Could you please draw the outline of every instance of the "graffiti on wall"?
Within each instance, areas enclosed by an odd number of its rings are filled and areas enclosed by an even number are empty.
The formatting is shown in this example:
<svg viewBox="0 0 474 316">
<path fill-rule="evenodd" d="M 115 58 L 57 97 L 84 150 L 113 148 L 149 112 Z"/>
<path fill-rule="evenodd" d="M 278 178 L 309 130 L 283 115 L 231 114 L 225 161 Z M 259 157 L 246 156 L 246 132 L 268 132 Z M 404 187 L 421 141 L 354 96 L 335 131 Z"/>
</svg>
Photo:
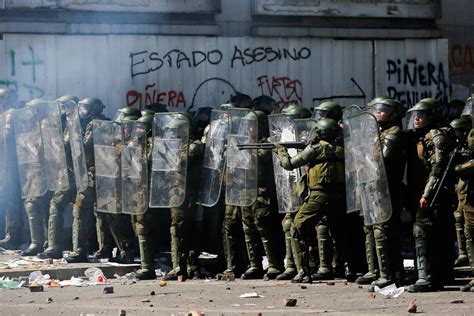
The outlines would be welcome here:
<svg viewBox="0 0 474 316">
<path fill-rule="evenodd" d="M 38 81 L 38 73 L 44 71 L 44 62 L 38 55 L 32 45 L 27 45 L 27 53 L 19 60 L 17 51 L 13 49 L 8 49 L 7 56 L 8 59 L 6 73 L 8 79 L 4 79 L 0 80 L 0 84 L 17 90 L 17 94 L 26 94 L 29 99 L 40 98 L 46 93 L 40 85 Z"/>
<path fill-rule="evenodd" d="M 450 48 L 449 61 L 450 73 L 450 77 L 474 77 L 474 56 L 473 49 L 470 44 L 453 43 Z"/>
<path fill-rule="evenodd" d="M 388 83 L 387 88 L 387 95 L 392 98 L 396 99 L 403 103 L 408 107 L 412 106 L 419 100 L 425 98 L 434 98 L 446 102 L 448 101 L 449 88 L 445 71 L 445 66 L 442 62 L 436 63 L 429 62 L 424 61 L 420 62 L 417 58 L 408 58 L 404 60 L 398 59 L 386 59 L 386 78 Z"/>
</svg>

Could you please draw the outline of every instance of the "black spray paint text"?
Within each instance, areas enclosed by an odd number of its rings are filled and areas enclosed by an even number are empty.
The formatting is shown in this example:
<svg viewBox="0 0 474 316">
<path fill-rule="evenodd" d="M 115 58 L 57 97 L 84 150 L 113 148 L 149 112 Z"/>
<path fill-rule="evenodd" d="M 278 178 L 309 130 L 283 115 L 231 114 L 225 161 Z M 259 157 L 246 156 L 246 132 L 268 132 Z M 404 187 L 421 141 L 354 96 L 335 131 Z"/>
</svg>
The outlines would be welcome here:
<svg viewBox="0 0 474 316">
<path fill-rule="evenodd" d="M 144 50 L 130 53 L 130 73 L 132 78 L 154 72 L 166 67 L 170 69 L 174 68 L 178 69 L 191 68 L 196 68 L 202 65 L 220 65 L 224 60 L 224 53 L 218 49 L 206 51 L 194 50 L 190 52 L 186 52 L 178 49 L 172 49 L 163 54 L 153 51 Z M 234 46 L 231 56 L 228 56 L 231 69 L 235 66 L 242 66 L 244 67 L 253 63 L 278 61 L 280 60 L 297 61 L 307 59 L 311 56 L 311 51 L 309 47 L 293 48 L 275 48 L 269 47 L 241 48 Z"/>
</svg>

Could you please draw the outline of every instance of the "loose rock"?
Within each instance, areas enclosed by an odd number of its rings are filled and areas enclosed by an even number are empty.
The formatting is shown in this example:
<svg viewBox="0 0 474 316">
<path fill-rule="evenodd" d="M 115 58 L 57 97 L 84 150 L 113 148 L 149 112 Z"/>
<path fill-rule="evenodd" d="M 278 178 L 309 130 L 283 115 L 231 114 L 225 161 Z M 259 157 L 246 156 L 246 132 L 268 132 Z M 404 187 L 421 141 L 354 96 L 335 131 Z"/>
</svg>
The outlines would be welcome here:
<svg viewBox="0 0 474 316">
<path fill-rule="evenodd" d="M 32 292 L 43 292 L 44 290 L 44 289 L 43 285 L 37 285 L 35 286 L 30 286 L 29 288 L 31 293 Z"/>
<path fill-rule="evenodd" d="M 149 295 L 153 296 L 156 295 L 155 291 L 151 291 Z"/>
<path fill-rule="evenodd" d="M 457 304 L 464 303 L 464 300 L 460 299 L 453 299 L 455 300 L 451 300 L 449 303 L 453 304 Z"/>
<path fill-rule="evenodd" d="M 417 311 L 417 306 L 416 299 L 412 301 L 409 306 L 407 311 L 410 313 L 416 313 Z"/>
<path fill-rule="evenodd" d="M 148 303 L 151 301 L 148 299 L 142 299 L 141 302 L 144 303 Z"/>
<path fill-rule="evenodd" d="M 126 316 L 126 311 L 124 310 L 119 310 L 119 316 Z"/>
<path fill-rule="evenodd" d="M 167 281 L 163 280 L 160 280 L 159 285 L 160 286 L 162 287 L 167 285 Z"/>
<path fill-rule="evenodd" d="M 300 288 L 303 289 L 307 289 L 307 286 L 305 285 L 301 285 Z"/>
<path fill-rule="evenodd" d="M 297 299 L 288 298 L 283 300 L 283 305 L 286 306 L 296 306 L 297 302 Z"/>
<path fill-rule="evenodd" d="M 114 288 L 110 286 L 111 287 L 104 287 L 103 292 L 101 293 L 106 294 L 110 294 L 114 293 Z"/>
<path fill-rule="evenodd" d="M 47 305 L 48 304 L 54 301 L 53 300 L 51 297 L 50 298 L 49 296 L 46 300 Z"/>
</svg>

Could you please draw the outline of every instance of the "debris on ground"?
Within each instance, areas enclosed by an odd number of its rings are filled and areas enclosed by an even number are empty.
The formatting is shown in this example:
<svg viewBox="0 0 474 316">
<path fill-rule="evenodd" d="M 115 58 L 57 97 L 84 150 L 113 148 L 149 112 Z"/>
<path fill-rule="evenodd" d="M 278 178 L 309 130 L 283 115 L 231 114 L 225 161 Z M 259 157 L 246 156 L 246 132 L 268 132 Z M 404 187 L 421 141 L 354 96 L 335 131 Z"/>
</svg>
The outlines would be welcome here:
<svg viewBox="0 0 474 316">
<path fill-rule="evenodd" d="M 459 304 L 464 303 L 464 300 L 460 299 L 456 299 L 452 300 L 448 303 L 455 304 Z"/>
<path fill-rule="evenodd" d="M 162 287 L 167 285 L 167 281 L 163 280 L 160 280 L 159 282 L 159 286 L 161 286 Z"/>
<path fill-rule="evenodd" d="M 95 284 L 108 284 L 109 282 L 105 276 L 100 268 L 92 267 L 90 268 L 89 268 L 84 271 L 84 275 L 92 282 Z"/>
<path fill-rule="evenodd" d="M 410 304 L 407 311 L 409 313 L 417 313 L 417 306 L 416 299 L 414 299 Z"/>
<path fill-rule="evenodd" d="M 43 292 L 44 290 L 44 286 L 42 285 L 31 285 L 30 287 L 29 285 L 30 292 Z"/>
<path fill-rule="evenodd" d="M 376 298 L 376 294 L 374 293 L 369 293 L 368 296 L 369 299 L 375 299 Z"/>
<path fill-rule="evenodd" d="M 114 293 L 114 289 L 111 285 L 110 287 L 104 287 L 103 290 L 103 292 L 101 293 L 106 294 L 110 294 Z"/>
<path fill-rule="evenodd" d="M 381 294 L 385 296 L 385 298 L 390 299 L 399 297 L 404 291 L 405 290 L 404 287 L 396 288 L 398 287 L 394 284 L 391 284 L 381 289 L 377 287 L 375 288 L 376 292 Z"/>
<path fill-rule="evenodd" d="M 143 299 L 140 301 L 143 303 L 149 303 L 150 301 L 150 299 L 145 299 L 147 298 Z"/>
<path fill-rule="evenodd" d="M 128 285 L 133 284 L 139 281 L 136 272 L 131 272 L 121 276 L 116 273 L 114 275 L 115 278 L 119 280 L 120 280 L 122 285 Z"/>
<path fill-rule="evenodd" d="M 48 304 L 52 302 L 53 302 L 53 298 L 49 297 L 46 299 L 46 303 Z"/>
<path fill-rule="evenodd" d="M 152 291 L 148 294 L 152 296 L 156 295 L 155 291 Z"/>
<path fill-rule="evenodd" d="M 205 314 L 201 312 L 197 311 L 189 311 L 187 315 L 190 316 L 204 316 Z"/>
<path fill-rule="evenodd" d="M 292 298 L 288 298 L 283 300 L 283 305 L 285 306 L 289 306 L 291 307 L 296 306 L 297 303 L 297 299 Z"/>
<path fill-rule="evenodd" d="M 250 292 L 252 293 L 245 293 L 240 295 L 240 298 L 262 298 L 265 297 L 260 295 L 255 292 Z"/>
<path fill-rule="evenodd" d="M 7 288 L 11 288 L 9 289 L 16 288 L 21 288 L 24 284 L 26 282 L 22 281 L 21 282 L 12 280 L 10 278 L 0 277 L 0 289 Z"/>
</svg>

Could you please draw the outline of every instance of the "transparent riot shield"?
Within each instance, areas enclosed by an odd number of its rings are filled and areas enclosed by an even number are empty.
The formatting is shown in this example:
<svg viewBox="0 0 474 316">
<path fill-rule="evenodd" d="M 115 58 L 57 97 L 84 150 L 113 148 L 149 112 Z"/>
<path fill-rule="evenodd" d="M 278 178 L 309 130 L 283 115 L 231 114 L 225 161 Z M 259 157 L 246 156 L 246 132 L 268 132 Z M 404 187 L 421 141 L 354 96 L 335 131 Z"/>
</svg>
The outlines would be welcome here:
<svg viewBox="0 0 474 316">
<path fill-rule="evenodd" d="M 121 213 L 121 174 L 120 155 L 122 144 L 122 132 L 120 124 L 109 121 L 93 120 L 94 153 L 96 174 L 95 180 L 96 184 L 97 206 L 97 211 L 107 213 L 111 213 L 116 214 Z"/>
<path fill-rule="evenodd" d="M 247 150 L 239 150 L 236 144 L 251 144 L 257 142 L 258 132 L 258 125 L 257 116 L 249 110 L 243 109 L 230 109 L 228 111 L 231 117 L 231 129 L 232 133 L 228 135 L 227 161 L 226 170 L 226 204 L 238 206 L 250 206 L 255 203 L 258 194 L 257 163 L 257 149 Z"/>
<path fill-rule="evenodd" d="M 6 115 L 3 109 L 4 105 L 0 103 L 0 192 L 4 189 L 6 183 L 7 171 L 7 145 L 6 132 L 7 134 L 6 125 Z"/>
<path fill-rule="evenodd" d="M 158 113 L 154 115 L 153 128 L 153 143 L 152 158 L 150 198 L 149 205 L 154 208 L 161 208 L 180 207 L 185 200 L 186 194 L 187 160 L 190 123 L 187 117 L 181 113 Z"/>
<path fill-rule="evenodd" d="M 312 130 L 314 129 L 316 125 L 316 121 L 312 119 L 295 119 L 294 122 L 295 122 L 296 130 L 296 139 L 297 141 L 307 143 L 309 140 L 310 135 Z"/>
<path fill-rule="evenodd" d="M 41 133 L 43 141 L 45 170 L 46 179 L 50 191 L 67 191 L 70 187 L 64 142 L 64 133 L 61 120 L 61 115 L 58 102 L 54 101 L 55 102 L 41 102 L 36 105 L 38 111 Z"/>
<path fill-rule="evenodd" d="M 122 213 L 130 214 L 134 215 L 139 214 L 143 214 L 148 208 L 148 186 L 147 149 L 146 128 L 145 123 L 136 122 L 122 124 L 122 144 L 121 156 L 122 196 Z"/>
<path fill-rule="evenodd" d="M 383 159 L 376 118 L 371 114 L 367 112 L 363 112 L 349 117 L 347 119 L 349 127 L 351 146 L 349 154 L 353 155 L 353 161 L 357 174 L 357 186 L 359 187 L 361 204 L 361 215 L 363 215 L 365 224 L 370 225 L 381 223 L 388 221 L 392 214 L 391 200 L 389 190 Z"/>
<path fill-rule="evenodd" d="M 360 107 L 353 105 L 352 106 L 346 107 L 343 111 L 343 115 L 342 119 L 344 127 L 343 128 L 344 145 L 345 155 L 345 172 L 346 200 L 347 212 L 349 213 L 356 212 L 360 212 L 361 206 L 359 187 L 357 185 L 357 170 L 351 150 L 353 146 L 351 140 L 350 126 L 347 118 L 358 113 L 361 111 Z"/>
<path fill-rule="evenodd" d="M 87 168 L 82 136 L 82 132 L 78 112 L 78 107 L 76 103 L 72 101 L 64 103 L 63 107 L 65 115 L 65 121 L 71 155 L 72 164 L 77 192 L 82 192 L 86 190 L 88 186 L 88 179 Z"/>
<path fill-rule="evenodd" d="M 298 180 L 303 174 L 301 169 L 299 168 L 289 171 L 281 167 L 278 155 L 274 152 L 272 152 L 273 165 L 279 212 L 284 213 L 295 212 L 302 203 L 302 199 L 295 192 L 295 188 Z M 268 116 L 270 136 L 270 141 L 273 143 L 288 142 L 297 141 L 297 129 L 294 120 L 288 116 L 280 114 Z M 287 150 L 291 158 L 297 154 L 297 149 L 292 148 Z"/>
<path fill-rule="evenodd" d="M 225 157 L 225 148 L 230 127 L 230 122 L 229 115 L 226 111 L 212 110 L 208 135 L 206 141 L 204 154 L 203 167 L 201 175 L 201 184 L 199 196 L 199 204 L 208 207 L 212 207 L 218 202 L 221 192 L 224 173 Z"/>
<path fill-rule="evenodd" d="M 15 134 L 16 148 L 20 182 L 23 199 L 39 197 L 45 194 L 48 190 L 48 186 L 45 171 L 45 165 L 43 151 L 43 142 L 41 134 L 39 118 L 38 112 L 36 107 L 26 107 L 28 108 L 19 109 L 14 112 L 13 119 Z"/>
</svg>

